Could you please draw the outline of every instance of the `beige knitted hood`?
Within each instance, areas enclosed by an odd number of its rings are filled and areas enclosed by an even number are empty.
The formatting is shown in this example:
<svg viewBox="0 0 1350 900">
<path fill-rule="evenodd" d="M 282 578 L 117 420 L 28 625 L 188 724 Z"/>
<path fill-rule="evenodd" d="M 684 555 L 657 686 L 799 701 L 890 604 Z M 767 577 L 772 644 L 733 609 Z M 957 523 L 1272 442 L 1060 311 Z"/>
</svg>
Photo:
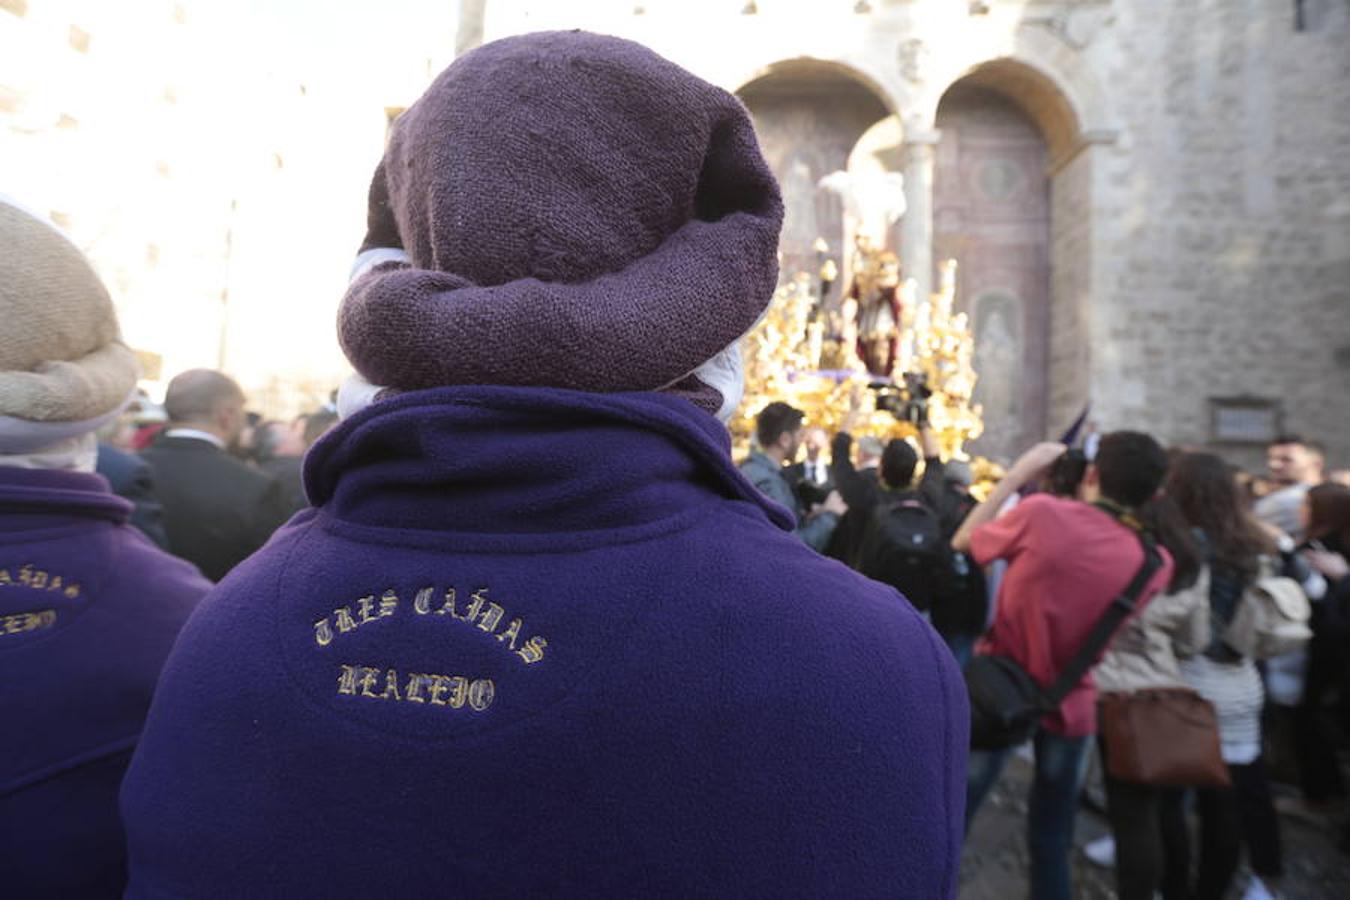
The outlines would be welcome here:
<svg viewBox="0 0 1350 900">
<path fill-rule="evenodd" d="M 139 371 L 133 353 L 122 343 L 113 305 L 104 285 L 80 250 L 54 227 L 0 195 L 0 369 L 0 415 L 36 422 L 67 423 L 94 419 L 120 407 L 134 388 Z"/>
</svg>

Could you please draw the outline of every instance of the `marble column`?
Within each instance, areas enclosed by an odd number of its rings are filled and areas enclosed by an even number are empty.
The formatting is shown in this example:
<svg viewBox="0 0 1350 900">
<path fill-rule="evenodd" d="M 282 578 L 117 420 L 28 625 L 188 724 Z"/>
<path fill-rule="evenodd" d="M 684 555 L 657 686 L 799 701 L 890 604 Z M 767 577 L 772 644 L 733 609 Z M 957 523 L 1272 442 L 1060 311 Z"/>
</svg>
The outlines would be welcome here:
<svg viewBox="0 0 1350 900">
<path fill-rule="evenodd" d="M 932 292 L 934 283 L 933 238 L 933 187 L 936 144 L 940 138 L 940 131 L 933 130 L 924 132 L 907 132 L 903 143 L 904 181 L 906 208 L 902 224 L 902 238 L 901 255 L 904 275 L 915 279 L 918 297 L 926 299 Z"/>
</svg>

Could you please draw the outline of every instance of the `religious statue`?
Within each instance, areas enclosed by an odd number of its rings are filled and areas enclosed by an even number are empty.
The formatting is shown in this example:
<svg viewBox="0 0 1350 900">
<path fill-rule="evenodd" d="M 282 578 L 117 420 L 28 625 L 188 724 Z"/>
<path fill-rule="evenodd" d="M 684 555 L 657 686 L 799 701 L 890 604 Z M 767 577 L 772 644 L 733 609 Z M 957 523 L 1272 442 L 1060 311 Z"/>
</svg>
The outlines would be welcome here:
<svg viewBox="0 0 1350 900">
<path fill-rule="evenodd" d="M 878 251 L 867 236 L 860 234 L 855 241 L 856 250 L 853 265 L 853 282 L 846 295 L 856 303 L 856 352 L 869 373 L 879 376 L 890 376 L 897 360 L 902 318 L 900 264 L 895 255 L 888 251 Z"/>
</svg>

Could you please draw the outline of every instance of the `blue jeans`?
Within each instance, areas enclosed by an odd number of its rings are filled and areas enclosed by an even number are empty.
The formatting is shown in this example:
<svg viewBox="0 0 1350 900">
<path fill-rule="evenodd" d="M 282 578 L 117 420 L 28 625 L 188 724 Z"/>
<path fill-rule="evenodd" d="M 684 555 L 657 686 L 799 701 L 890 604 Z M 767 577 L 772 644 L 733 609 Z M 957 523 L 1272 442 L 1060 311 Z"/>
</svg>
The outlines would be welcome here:
<svg viewBox="0 0 1350 900">
<path fill-rule="evenodd" d="M 1030 896 L 1035 900 L 1072 900 L 1073 892 L 1069 861 L 1079 796 L 1089 757 L 1090 737 L 1064 737 L 1040 729 L 1034 737 L 1035 773 L 1029 796 L 1028 845 L 1030 856 Z M 980 805 L 1001 774 L 1012 749 L 993 751 L 972 750 L 969 757 L 966 814 L 967 832 Z"/>
</svg>

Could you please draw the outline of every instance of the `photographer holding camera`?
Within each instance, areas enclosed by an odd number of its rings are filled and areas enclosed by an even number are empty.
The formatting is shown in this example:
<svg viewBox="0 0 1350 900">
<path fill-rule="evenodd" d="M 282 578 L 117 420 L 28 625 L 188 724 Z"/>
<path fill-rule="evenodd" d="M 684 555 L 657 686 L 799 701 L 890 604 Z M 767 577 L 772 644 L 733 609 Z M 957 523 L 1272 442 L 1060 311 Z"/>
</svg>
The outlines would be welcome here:
<svg viewBox="0 0 1350 900">
<path fill-rule="evenodd" d="M 1109 610 L 1133 592 L 1133 610 L 1143 608 L 1171 579 L 1173 564 L 1169 554 L 1143 533 L 1134 512 L 1156 494 L 1167 471 L 1167 455 L 1154 439 L 1144 433 L 1122 431 L 1103 436 L 1095 459 L 1087 466 L 1074 499 L 1043 493 L 1030 496 L 1005 515 L 995 518 L 1006 500 L 1056 466 L 1067 450 L 1062 443 L 1039 443 L 1019 459 L 985 502 L 973 509 L 951 541 L 955 550 L 968 551 L 980 566 L 1003 558 L 1009 565 L 999 587 L 996 617 L 966 675 L 991 669 L 978 659 L 985 655 L 1020 671 L 1045 693 L 1080 654 Z M 1096 728 L 1096 688 L 1084 671 L 1049 715 L 1029 721 L 1036 763 L 1028 819 L 1032 897 L 1066 899 L 1072 896 L 1069 862 L 1075 812 L 1090 743 Z M 998 740 L 972 749 L 968 768 L 967 830 L 984 797 L 997 781 L 1013 746 Z"/>
<path fill-rule="evenodd" d="M 859 420 L 860 397 L 855 394 L 842 429 L 832 442 L 832 471 L 836 487 L 850 508 L 839 527 L 839 538 L 831 548 L 833 553 L 863 574 L 897 588 L 920 612 L 931 608 L 938 589 L 947 537 L 941 530 L 939 512 L 945 492 L 944 468 L 936 438 L 928 424 L 926 401 L 929 393 L 920 380 L 910 383 L 908 379 L 904 392 L 879 391 L 877 406 L 917 426 L 925 463 L 924 473 L 917 486 L 912 485 L 919 455 L 907 440 L 891 439 L 882 450 L 879 472 L 855 469 L 851 459 L 852 437 L 850 432 Z"/>
</svg>

